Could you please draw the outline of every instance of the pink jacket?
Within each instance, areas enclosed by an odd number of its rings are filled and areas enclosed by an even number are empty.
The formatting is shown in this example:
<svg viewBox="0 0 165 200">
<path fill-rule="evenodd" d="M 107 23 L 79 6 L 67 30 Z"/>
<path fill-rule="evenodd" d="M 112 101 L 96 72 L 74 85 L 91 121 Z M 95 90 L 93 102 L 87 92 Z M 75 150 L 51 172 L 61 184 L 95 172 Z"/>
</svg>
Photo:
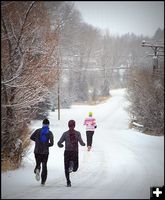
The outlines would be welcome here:
<svg viewBox="0 0 165 200">
<path fill-rule="evenodd" d="M 95 130 L 96 122 L 95 118 L 91 117 L 87 117 L 84 122 L 84 125 L 86 125 L 86 131 L 94 131 Z"/>
</svg>

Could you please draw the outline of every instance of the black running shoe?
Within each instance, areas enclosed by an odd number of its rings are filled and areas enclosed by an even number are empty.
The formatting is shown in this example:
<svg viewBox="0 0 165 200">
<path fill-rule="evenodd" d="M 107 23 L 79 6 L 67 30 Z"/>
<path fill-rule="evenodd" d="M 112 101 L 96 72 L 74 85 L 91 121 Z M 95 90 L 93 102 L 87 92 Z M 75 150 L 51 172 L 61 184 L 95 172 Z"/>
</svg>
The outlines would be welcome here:
<svg viewBox="0 0 165 200">
<path fill-rule="evenodd" d="M 45 184 L 45 182 L 43 181 L 41 181 L 41 185 L 44 186 Z"/>
<path fill-rule="evenodd" d="M 71 182 L 67 182 L 67 187 L 71 187 Z"/>
</svg>

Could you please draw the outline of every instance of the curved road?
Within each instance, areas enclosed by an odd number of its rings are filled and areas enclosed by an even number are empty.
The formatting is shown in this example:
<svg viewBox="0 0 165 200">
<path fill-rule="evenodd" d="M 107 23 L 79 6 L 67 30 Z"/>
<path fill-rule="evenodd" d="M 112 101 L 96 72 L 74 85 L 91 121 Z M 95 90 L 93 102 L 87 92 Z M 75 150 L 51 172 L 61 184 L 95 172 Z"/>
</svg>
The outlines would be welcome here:
<svg viewBox="0 0 165 200">
<path fill-rule="evenodd" d="M 101 104 L 94 107 L 94 111 L 98 124 L 93 140 L 93 149 L 88 153 L 85 148 L 80 146 L 80 157 L 79 170 L 75 173 L 71 174 L 72 187 L 70 188 L 65 187 L 65 183 L 64 172 L 54 164 L 55 168 L 49 169 L 49 180 L 45 186 L 43 187 L 34 183 L 28 185 L 20 191 L 14 192 L 9 196 L 5 197 L 17 199 L 31 198 L 46 199 L 100 199 L 136 199 L 150 199 L 150 186 L 161 186 L 165 183 L 163 182 L 164 172 L 164 141 L 163 137 L 158 137 L 145 135 L 132 130 L 128 129 L 128 116 L 124 108 L 127 103 L 124 98 L 124 90 L 116 92 L 112 93 L 113 97 L 104 104 Z M 63 150 L 57 148 L 55 152 L 54 161 L 55 163 L 57 154 L 63 155 Z M 73 116 L 77 116 L 76 107 L 69 111 Z M 84 113 L 86 113 L 89 108 L 84 107 Z M 50 178 L 51 174 L 54 174 L 54 177 Z M 63 161 L 59 165 L 63 166 Z M 81 127 L 82 132 L 85 130 Z M 83 138 L 86 137 L 84 133 Z"/>
</svg>

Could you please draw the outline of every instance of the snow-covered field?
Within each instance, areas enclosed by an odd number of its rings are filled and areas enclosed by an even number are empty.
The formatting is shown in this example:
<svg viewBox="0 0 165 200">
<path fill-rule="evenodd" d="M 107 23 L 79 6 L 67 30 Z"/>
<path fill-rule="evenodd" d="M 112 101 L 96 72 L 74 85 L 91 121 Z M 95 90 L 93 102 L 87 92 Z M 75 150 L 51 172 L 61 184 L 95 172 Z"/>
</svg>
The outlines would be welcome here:
<svg viewBox="0 0 165 200">
<path fill-rule="evenodd" d="M 164 186 L 164 136 L 160 136 L 162 137 L 145 135 L 132 129 L 128 129 L 128 115 L 124 109 L 128 102 L 124 99 L 125 89 L 111 91 L 112 97 L 104 103 L 94 106 L 75 105 L 68 109 L 61 109 L 61 120 L 59 121 L 57 112 L 50 112 L 49 118 L 50 122 L 50 128 L 54 135 L 55 144 L 50 149 L 48 164 L 48 178 L 45 186 L 43 188 L 35 179 L 33 171 L 35 165 L 33 152 L 34 144 L 32 141 L 28 156 L 23 160 L 22 167 L 18 170 L 2 173 L 1 183 L 2 199 L 81 199 L 138 199 L 150 199 L 150 186 Z M 79 146 L 79 168 L 77 172 L 71 174 L 72 188 L 67 188 L 64 174 L 63 157 L 64 148 L 58 148 L 57 143 L 63 132 L 68 129 L 67 124 L 70 119 L 76 120 L 76 130 L 80 131 L 83 139 L 86 143 L 85 127 L 83 126 L 83 122 L 89 111 L 92 111 L 97 121 L 98 128 L 96 129 L 93 140 L 93 149 L 88 153 L 86 146 Z M 42 121 L 32 121 L 31 128 L 34 129 L 41 127 Z"/>
</svg>

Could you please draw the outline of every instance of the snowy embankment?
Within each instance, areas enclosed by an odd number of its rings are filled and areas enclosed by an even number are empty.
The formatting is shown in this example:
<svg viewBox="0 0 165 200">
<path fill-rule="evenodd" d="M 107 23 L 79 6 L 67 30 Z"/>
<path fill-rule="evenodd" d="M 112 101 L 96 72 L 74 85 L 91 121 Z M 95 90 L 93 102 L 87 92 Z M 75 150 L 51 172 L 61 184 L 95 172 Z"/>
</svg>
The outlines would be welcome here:
<svg viewBox="0 0 165 200">
<path fill-rule="evenodd" d="M 33 172 L 34 166 L 34 157 L 33 152 L 34 144 L 32 141 L 28 156 L 24 160 L 21 168 L 17 170 L 2 173 L 2 198 L 5 199 L 9 198 L 16 199 L 80 199 L 120 199 L 150 199 L 150 186 L 164 186 L 164 136 L 160 136 L 162 137 L 145 135 L 132 129 L 128 129 L 128 115 L 124 109 L 127 103 L 124 97 L 125 89 L 111 91 L 112 97 L 105 103 L 94 106 L 86 106 L 82 105 L 74 106 L 70 109 L 61 109 L 61 120 L 58 121 L 58 112 L 50 112 L 49 119 L 51 123 L 50 128 L 54 134 L 55 144 L 50 150 L 48 165 L 48 178 L 45 186 L 41 187 L 40 183 L 35 180 Z M 89 111 L 93 111 L 98 127 L 95 132 L 93 140 L 93 147 L 90 153 L 86 147 L 79 146 L 79 168 L 77 172 L 71 174 L 72 188 L 65 187 L 66 182 L 64 174 L 63 157 L 64 148 L 58 148 L 57 143 L 62 133 L 68 129 L 67 124 L 68 120 L 72 119 L 76 119 L 76 129 L 81 132 L 82 138 L 86 142 L 85 128 L 83 124 L 84 119 Z M 34 121 L 31 125 L 32 130 L 41 126 L 42 121 Z"/>
</svg>

